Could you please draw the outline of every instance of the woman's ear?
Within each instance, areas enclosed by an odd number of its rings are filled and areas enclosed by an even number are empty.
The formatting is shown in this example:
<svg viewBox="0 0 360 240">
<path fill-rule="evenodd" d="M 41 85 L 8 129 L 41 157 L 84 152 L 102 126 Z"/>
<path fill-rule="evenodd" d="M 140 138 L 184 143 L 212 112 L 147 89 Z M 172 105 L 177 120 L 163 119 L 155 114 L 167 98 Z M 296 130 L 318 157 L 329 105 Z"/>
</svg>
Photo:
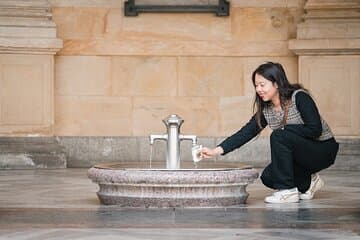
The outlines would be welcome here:
<svg viewBox="0 0 360 240">
<path fill-rule="evenodd" d="M 278 88 L 278 85 L 275 81 L 274 84 L 275 88 L 279 89 Z"/>
</svg>

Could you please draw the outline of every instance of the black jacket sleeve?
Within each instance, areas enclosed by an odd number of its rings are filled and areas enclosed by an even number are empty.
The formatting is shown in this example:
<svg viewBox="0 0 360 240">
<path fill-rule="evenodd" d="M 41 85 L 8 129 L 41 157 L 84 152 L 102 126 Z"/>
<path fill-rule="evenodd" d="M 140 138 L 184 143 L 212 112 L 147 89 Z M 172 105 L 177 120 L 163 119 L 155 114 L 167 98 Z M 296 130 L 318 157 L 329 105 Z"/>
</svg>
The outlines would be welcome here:
<svg viewBox="0 0 360 240">
<path fill-rule="evenodd" d="M 219 146 L 223 148 L 224 152 L 222 155 L 224 155 L 240 147 L 249 141 L 257 135 L 258 135 L 263 128 L 266 127 L 267 123 L 265 118 L 263 114 L 261 116 L 261 129 L 258 125 L 255 119 L 255 115 L 251 118 L 249 122 L 238 131 L 226 139 L 217 146 Z"/>
<path fill-rule="evenodd" d="M 321 119 L 317 108 L 315 103 L 311 97 L 307 93 L 303 92 L 298 92 L 295 97 L 296 97 L 296 106 L 300 114 L 304 124 L 290 124 L 285 126 L 284 129 L 292 132 L 304 137 L 314 139 L 320 136 L 322 132 L 322 128 Z"/>
</svg>

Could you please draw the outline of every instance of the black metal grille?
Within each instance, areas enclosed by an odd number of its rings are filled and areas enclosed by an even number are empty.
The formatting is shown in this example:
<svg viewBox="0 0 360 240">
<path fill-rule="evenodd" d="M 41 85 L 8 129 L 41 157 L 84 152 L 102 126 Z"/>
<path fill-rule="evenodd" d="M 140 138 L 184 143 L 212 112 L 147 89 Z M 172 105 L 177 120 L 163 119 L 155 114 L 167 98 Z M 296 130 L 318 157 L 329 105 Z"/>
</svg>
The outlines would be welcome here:
<svg viewBox="0 0 360 240">
<path fill-rule="evenodd" d="M 129 0 L 124 3 L 125 16 L 136 16 L 140 13 L 213 13 L 217 16 L 229 16 L 230 3 L 226 0 L 219 0 L 217 5 L 143 5 L 145 4 L 140 5 L 136 5 L 135 0 Z"/>
</svg>

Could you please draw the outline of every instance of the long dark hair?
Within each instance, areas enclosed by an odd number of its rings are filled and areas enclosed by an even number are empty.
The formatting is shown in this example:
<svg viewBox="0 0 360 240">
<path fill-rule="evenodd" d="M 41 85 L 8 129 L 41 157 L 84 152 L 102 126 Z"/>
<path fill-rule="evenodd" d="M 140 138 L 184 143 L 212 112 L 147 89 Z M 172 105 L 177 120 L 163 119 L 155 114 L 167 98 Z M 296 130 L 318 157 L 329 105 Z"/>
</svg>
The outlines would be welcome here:
<svg viewBox="0 0 360 240">
<path fill-rule="evenodd" d="M 285 72 L 281 64 L 272 62 L 266 62 L 258 67 L 252 74 L 252 81 L 255 88 L 255 75 L 258 74 L 270 81 L 274 84 L 276 83 L 278 87 L 280 102 L 283 109 L 288 101 L 291 97 L 293 92 L 298 89 L 305 89 L 299 84 L 291 84 L 288 80 L 286 76 Z M 257 93 L 255 93 L 255 99 L 253 105 L 253 112 L 255 112 L 255 118 L 257 123 L 260 128 L 262 128 L 261 123 L 260 125 L 261 119 L 261 115 L 263 110 L 266 105 L 271 102 L 266 102 L 261 99 Z"/>
</svg>

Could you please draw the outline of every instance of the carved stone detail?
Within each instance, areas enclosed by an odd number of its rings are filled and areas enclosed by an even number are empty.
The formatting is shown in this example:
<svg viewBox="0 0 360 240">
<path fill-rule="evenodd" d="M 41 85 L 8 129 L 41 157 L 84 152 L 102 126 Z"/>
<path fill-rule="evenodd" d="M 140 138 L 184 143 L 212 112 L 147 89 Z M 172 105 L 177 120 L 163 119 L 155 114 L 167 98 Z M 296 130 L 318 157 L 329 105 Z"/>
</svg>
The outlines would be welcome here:
<svg viewBox="0 0 360 240">
<path fill-rule="evenodd" d="M 52 19 L 50 4 L 47 0 L 35 0 L 31 1 L 21 0 L 4 0 L 0 2 L 0 53 L 40 54 L 51 54 L 53 55 L 62 48 L 62 40 L 56 37 L 56 26 Z"/>
<path fill-rule="evenodd" d="M 303 17 L 304 21 L 297 25 L 297 39 L 289 40 L 289 48 L 299 55 L 311 55 L 315 54 L 328 55 L 336 55 L 343 54 L 350 55 L 359 54 L 360 50 L 360 0 L 308 0 L 305 5 L 306 12 Z"/>
<path fill-rule="evenodd" d="M 360 123 L 359 119 L 360 97 L 356 90 L 359 88 L 360 64 L 360 0 L 308 0 L 305 5 L 306 14 L 303 16 L 304 22 L 297 24 L 297 39 L 289 40 L 289 49 L 299 55 L 299 82 L 309 89 L 316 98 L 318 107 L 323 117 L 328 120 L 333 132 L 337 136 L 359 136 Z"/>
</svg>

